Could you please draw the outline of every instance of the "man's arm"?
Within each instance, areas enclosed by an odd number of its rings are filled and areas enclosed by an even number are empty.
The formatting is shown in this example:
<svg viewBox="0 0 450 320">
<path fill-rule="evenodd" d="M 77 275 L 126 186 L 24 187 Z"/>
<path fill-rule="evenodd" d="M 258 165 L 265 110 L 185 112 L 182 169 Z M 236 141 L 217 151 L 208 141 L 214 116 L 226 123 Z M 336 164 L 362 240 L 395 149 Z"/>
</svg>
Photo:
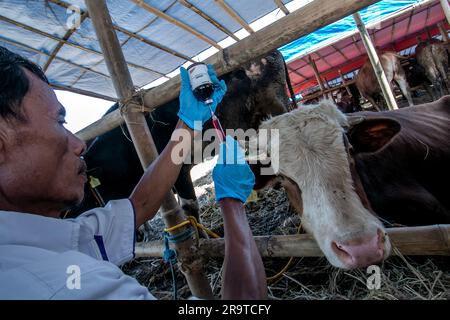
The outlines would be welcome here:
<svg viewBox="0 0 450 320">
<path fill-rule="evenodd" d="M 201 134 L 202 125 L 211 118 L 210 109 L 214 111 L 225 95 L 227 88 L 225 82 L 218 79 L 211 65 L 208 65 L 208 73 L 214 85 L 214 92 L 212 96 L 213 103 L 209 107 L 202 102 L 196 99 L 191 88 L 188 72 L 184 68 L 180 68 L 181 84 L 181 89 L 179 98 L 180 102 L 180 109 L 178 115 L 180 119 L 174 133 L 178 130 L 183 129 L 187 134 L 182 141 L 175 141 L 171 140 L 160 155 L 149 167 L 131 195 L 130 200 L 133 204 L 136 216 L 136 226 L 138 227 L 148 220 L 153 218 L 157 212 L 165 196 L 170 190 L 176 181 L 182 167 L 182 163 L 172 161 L 172 156 L 174 149 L 179 150 L 190 150 L 192 140 L 195 134 Z M 185 154 L 181 155 L 183 159 L 187 157 L 189 152 Z"/>
<path fill-rule="evenodd" d="M 229 299 L 258 300 L 267 299 L 267 289 L 265 272 L 262 260 L 258 250 L 248 223 L 243 203 L 235 199 L 227 198 L 220 201 L 220 204 L 224 219 L 225 247 L 225 253 L 223 279 L 223 286 L 222 299 L 229 300 Z"/>
<path fill-rule="evenodd" d="M 134 207 L 136 218 L 136 227 L 138 227 L 147 221 L 153 218 L 159 209 L 164 198 L 173 186 L 179 175 L 183 163 L 177 163 L 173 161 L 172 156 L 175 147 L 179 150 L 190 150 L 191 145 L 194 134 L 198 133 L 188 127 L 184 122 L 180 120 L 177 125 L 174 133 L 178 130 L 182 130 L 186 133 L 181 141 L 174 141 L 171 139 L 163 151 L 159 156 L 148 168 L 132 193 L 130 199 Z M 188 156 L 189 152 L 180 156 L 184 159 Z"/>
</svg>

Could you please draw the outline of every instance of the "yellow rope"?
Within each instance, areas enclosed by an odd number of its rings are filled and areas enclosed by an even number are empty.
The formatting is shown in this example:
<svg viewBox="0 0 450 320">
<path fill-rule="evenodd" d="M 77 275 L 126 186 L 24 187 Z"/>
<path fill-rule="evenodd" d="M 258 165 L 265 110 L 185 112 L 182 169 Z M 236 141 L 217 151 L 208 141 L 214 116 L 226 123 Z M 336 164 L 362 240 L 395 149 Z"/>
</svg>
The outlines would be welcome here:
<svg viewBox="0 0 450 320">
<path fill-rule="evenodd" d="M 188 216 L 186 220 L 180 223 L 179 224 L 169 228 L 165 228 L 164 231 L 169 232 L 171 232 L 179 229 L 188 225 L 192 225 L 193 226 L 196 233 L 197 239 L 199 239 L 199 232 L 198 230 L 199 228 L 203 230 L 210 236 L 214 238 L 220 238 L 220 236 L 205 227 L 197 221 L 195 217 L 191 216 Z M 277 280 L 279 278 L 284 274 L 291 265 L 295 257 L 291 257 L 288 262 L 282 270 L 273 276 L 267 278 L 268 282 Z M 300 224 L 297 231 L 297 234 L 299 234 L 302 228 L 302 224 Z"/>
<path fill-rule="evenodd" d="M 287 270 L 291 265 L 294 259 L 294 257 L 290 257 L 289 261 L 288 262 L 282 270 L 273 276 L 267 278 L 267 281 L 270 282 L 274 281 L 281 277 Z M 299 234 L 302 228 L 302 224 L 300 224 L 297 231 L 297 234 Z"/>
<path fill-rule="evenodd" d="M 179 224 L 169 228 L 164 229 L 164 231 L 169 232 L 171 232 L 179 229 L 187 225 L 191 225 L 193 226 L 195 231 L 196 231 L 197 238 L 198 240 L 199 236 L 198 230 L 199 228 L 204 231 L 210 236 L 214 238 L 220 238 L 220 236 L 205 227 L 197 221 L 195 217 L 191 216 L 188 216 L 186 221 L 184 221 Z"/>
</svg>

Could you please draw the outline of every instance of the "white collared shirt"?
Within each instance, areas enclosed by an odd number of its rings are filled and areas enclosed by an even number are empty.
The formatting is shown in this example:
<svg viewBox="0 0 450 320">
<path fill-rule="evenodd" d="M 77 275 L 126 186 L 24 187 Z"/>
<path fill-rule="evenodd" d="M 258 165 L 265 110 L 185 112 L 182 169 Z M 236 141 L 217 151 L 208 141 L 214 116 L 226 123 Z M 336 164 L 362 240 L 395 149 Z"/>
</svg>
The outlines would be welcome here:
<svg viewBox="0 0 450 320">
<path fill-rule="evenodd" d="M 111 201 L 103 208 L 98 208 L 88 211 L 77 218 L 64 220 L 23 213 L 0 211 L 0 299 L 155 299 L 150 293 L 134 279 L 124 274 L 117 266 L 131 260 L 134 256 L 135 217 L 133 207 L 128 199 Z"/>
</svg>

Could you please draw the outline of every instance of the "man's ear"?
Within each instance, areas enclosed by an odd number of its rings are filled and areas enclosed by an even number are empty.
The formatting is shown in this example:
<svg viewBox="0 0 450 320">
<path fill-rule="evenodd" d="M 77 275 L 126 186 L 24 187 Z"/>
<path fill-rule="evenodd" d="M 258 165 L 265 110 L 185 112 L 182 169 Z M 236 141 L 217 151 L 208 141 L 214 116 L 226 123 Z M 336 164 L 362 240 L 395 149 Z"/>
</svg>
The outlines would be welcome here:
<svg viewBox="0 0 450 320">
<path fill-rule="evenodd" d="M 353 147 L 355 153 L 374 152 L 378 151 L 390 142 L 401 130 L 401 126 L 398 122 L 391 119 L 383 118 L 381 119 L 366 119 L 359 123 L 357 123 L 349 128 L 347 132 L 347 136 L 350 143 Z"/>
</svg>

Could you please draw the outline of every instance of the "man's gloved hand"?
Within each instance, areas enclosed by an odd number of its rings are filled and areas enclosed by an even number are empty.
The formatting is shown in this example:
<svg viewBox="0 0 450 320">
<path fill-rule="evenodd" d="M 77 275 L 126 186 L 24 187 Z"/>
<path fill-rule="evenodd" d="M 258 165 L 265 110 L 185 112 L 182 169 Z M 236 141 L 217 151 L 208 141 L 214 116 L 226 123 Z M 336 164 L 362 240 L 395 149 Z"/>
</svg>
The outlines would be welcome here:
<svg viewBox="0 0 450 320">
<path fill-rule="evenodd" d="M 226 141 L 220 145 L 220 151 L 218 161 L 212 173 L 215 186 L 216 201 L 226 198 L 233 198 L 245 203 L 253 189 L 255 181 L 254 175 L 246 161 L 242 150 L 237 141 L 229 136 L 226 136 Z"/>
<path fill-rule="evenodd" d="M 212 117 L 209 108 L 205 103 L 198 100 L 195 97 L 192 90 L 189 77 L 188 72 L 185 68 L 181 67 L 180 69 L 181 81 L 181 90 L 179 98 L 180 102 L 180 109 L 178 115 L 178 117 L 182 120 L 191 128 L 195 130 L 201 130 L 204 123 Z M 227 88 L 224 81 L 219 81 L 217 76 L 212 66 L 213 65 L 208 65 L 208 73 L 214 85 L 214 92 L 212 98 L 213 102 L 211 105 L 212 110 L 215 111 L 218 105 L 225 95 Z"/>
</svg>

